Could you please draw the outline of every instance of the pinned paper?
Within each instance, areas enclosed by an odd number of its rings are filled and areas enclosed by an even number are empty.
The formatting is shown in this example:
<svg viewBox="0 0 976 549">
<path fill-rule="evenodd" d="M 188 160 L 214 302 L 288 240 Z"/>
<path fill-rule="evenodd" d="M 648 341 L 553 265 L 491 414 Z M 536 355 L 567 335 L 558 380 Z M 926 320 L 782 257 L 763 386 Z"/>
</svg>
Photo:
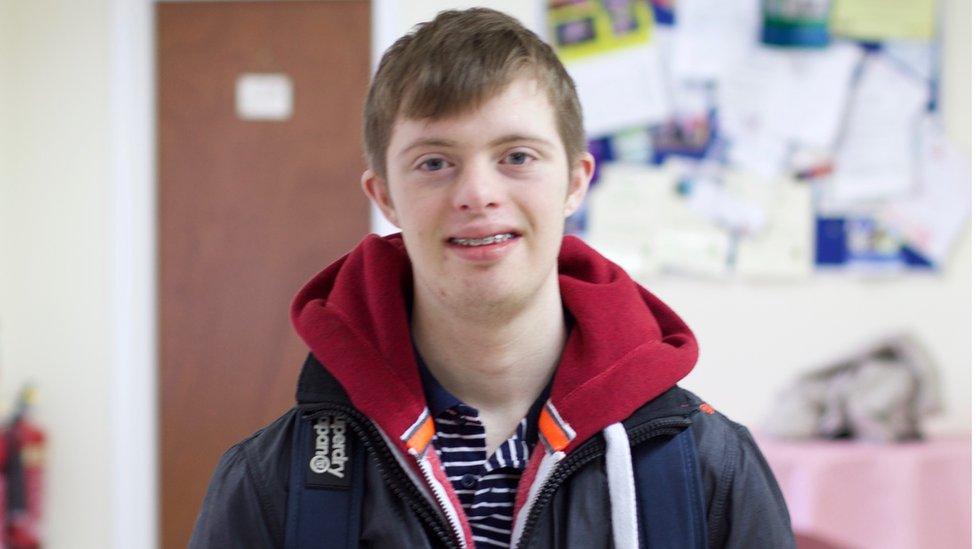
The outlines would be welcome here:
<svg viewBox="0 0 976 549">
<path fill-rule="evenodd" d="M 909 247 L 905 246 L 897 234 L 876 215 L 869 212 L 861 211 L 843 215 L 830 215 L 816 218 L 816 243 L 815 262 L 818 267 L 841 268 L 855 272 L 875 274 L 901 272 L 908 268 L 931 268 L 932 264 Z"/>
<path fill-rule="evenodd" d="M 671 105 L 671 117 L 665 122 L 651 128 L 654 163 L 660 164 L 672 156 L 701 159 L 705 157 L 715 138 L 714 95 L 713 86 L 702 83 L 672 80 L 669 87 L 669 97 Z"/>
<path fill-rule="evenodd" d="M 712 277 L 728 275 L 732 249 L 732 238 L 731 233 L 695 211 L 683 190 L 682 181 L 688 179 L 689 174 L 698 171 L 694 163 L 675 159 L 668 162 L 658 170 L 669 177 L 663 181 L 670 182 L 669 192 L 662 196 L 662 206 L 658 211 L 645 260 L 646 272 L 663 272 Z"/>
<path fill-rule="evenodd" d="M 672 66 L 674 77 L 681 79 L 704 80 L 714 79 L 727 72 L 731 66 L 738 64 L 755 48 L 758 41 L 761 15 L 759 2 L 752 0 L 680 0 L 675 6 L 674 46 L 672 52 Z"/>
<path fill-rule="evenodd" d="M 646 274 L 664 271 L 698 275 L 717 276 L 727 273 L 732 241 L 728 233 L 703 219 L 689 208 L 677 187 L 678 171 L 672 163 L 661 168 L 629 164 L 605 163 L 600 185 L 589 197 L 590 229 L 587 238 L 588 242 L 609 258 L 633 274 Z"/>
<path fill-rule="evenodd" d="M 862 73 L 853 95 L 850 111 L 837 154 L 834 175 L 827 190 L 829 201 L 834 204 L 846 205 L 894 199 L 907 194 L 912 185 L 916 134 L 927 100 L 927 89 L 925 83 L 898 69 L 884 56 L 872 55 L 865 60 Z"/>
<path fill-rule="evenodd" d="M 765 48 L 758 49 L 748 58 L 730 68 L 719 82 L 718 96 L 718 119 L 721 132 L 730 140 L 728 154 L 731 162 L 739 167 L 769 178 L 776 176 L 783 168 L 787 151 L 785 140 L 777 133 L 781 119 L 790 116 L 791 107 L 790 103 L 792 86 L 790 75 L 789 59 L 784 53 Z"/>
<path fill-rule="evenodd" d="M 758 234 L 742 236 L 738 239 L 735 258 L 735 270 L 738 275 L 759 279 L 801 278 L 811 273 L 813 260 L 813 212 L 809 185 L 790 179 L 782 179 L 770 186 L 766 186 L 769 206 L 766 227 Z"/>
<path fill-rule="evenodd" d="M 923 125 L 920 143 L 921 152 L 920 157 L 919 184 L 912 194 L 904 199 L 888 204 L 882 211 L 882 220 L 888 225 L 905 241 L 931 261 L 941 265 L 947 258 L 953 243 L 957 240 L 969 217 L 971 201 L 971 189 L 967 159 L 948 139 L 933 119 L 929 118 Z"/>
<path fill-rule="evenodd" d="M 848 267 L 867 269 L 896 269 L 901 267 L 901 244 L 898 238 L 874 217 L 853 217 L 846 220 L 845 227 L 847 238 Z"/>
<path fill-rule="evenodd" d="M 597 56 L 589 57 L 566 63 L 567 70 L 576 84 L 584 118 L 584 127 L 587 135 L 593 137 L 601 136 L 638 126 L 645 126 L 661 122 L 668 116 L 668 108 L 661 56 L 657 47 L 649 43 Z"/>
<path fill-rule="evenodd" d="M 766 223 L 766 204 L 756 198 L 756 194 L 748 194 L 713 178 L 706 177 L 686 181 L 688 188 L 686 195 L 687 204 L 690 209 L 717 226 L 738 235 L 759 233 Z M 750 184 L 762 187 L 767 186 L 763 183 L 754 181 Z"/>
<path fill-rule="evenodd" d="M 930 40 L 891 40 L 885 42 L 881 51 L 889 58 L 901 69 L 905 70 L 920 79 L 927 80 L 935 77 L 936 64 L 935 51 Z"/>
<path fill-rule="evenodd" d="M 659 49 L 652 42 L 653 14 L 645 1 L 631 0 L 611 3 L 586 0 L 579 2 L 565 3 L 548 8 L 549 28 L 555 49 L 576 84 L 584 116 L 584 128 L 589 137 L 599 137 L 630 128 L 649 125 L 663 120 L 667 113 L 665 80 Z"/>
<path fill-rule="evenodd" d="M 615 2 L 601 2 L 593 0 L 583 0 L 569 3 L 560 3 L 549 8 L 548 13 L 550 33 L 554 40 L 555 49 L 562 60 L 568 62 L 584 58 L 604 55 L 631 47 L 650 43 L 653 30 L 654 16 L 646 2 L 641 0 L 623 0 Z"/>
<path fill-rule="evenodd" d="M 647 265 L 652 272 L 658 271 L 686 275 L 717 277 L 726 276 L 731 268 L 729 264 L 732 247 L 732 242 L 729 234 L 717 228 L 705 226 L 690 226 L 682 228 L 663 228 L 655 233 L 650 246 L 651 253 Z"/>
<path fill-rule="evenodd" d="M 768 181 L 772 181 L 783 171 L 789 147 L 786 141 L 770 133 L 757 132 L 752 134 L 740 133 L 738 138 L 734 138 L 728 149 L 728 158 L 732 165 L 738 168 L 747 170 Z"/>
<path fill-rule="evenodd" d="M 663 171 L 640 165 L 608 162 L 601 166 L 601 182 L 598 188 L 592 190 L 587 200 L 588 222 L 587 241 L 604 255 L 633 274 L 645 271 L 645 261 L 655 227 L 660 226 L 662 213 L 669 207 L 676 206 L 678 201 L 672 194 L 673 176 Z"/>
<path fill-rule="evenodd" d="M 629 162 L 647 164 L 652 158 L 654 149 L 652 144 L 651 133 L 648 129 L 641 127 L 612 134 L 609 138 L 614 154 L 614 159 L 621 162 Z"/>
<path fill-rule="evenodd" d="M 899 38 L 931 39 L 934 33 L 935 21 L 935 0 L 835 0 L 831 15 L 831 31 L 836 35 L 868 41 L 880 41 Z"/>
<path fill-rule="evenodd" d="M 771 179 L 783 172 L 785 158 L 790 144 L 826 149 L 835 145 L 844 116 L 853 74 L 862 56 L 861 50 L 850 44 L 836 44 L 820 52 L 792 51 L 761 48 L 724 76 L 719 84 L 719 125 L 730 140 L 728 155 L 733 164 Z"/>
<path fill-rule="evenodd" d="M 802 145 L 824 149 L 835 147 L 843 120 L 855 71 L 863 56 L 861 49 L 849 43 L 838 43 L 819 51 L 798 51 L 789 53 L 789 102 L 791 106 L 777 128 L 777 133 Z"/>
</svg>

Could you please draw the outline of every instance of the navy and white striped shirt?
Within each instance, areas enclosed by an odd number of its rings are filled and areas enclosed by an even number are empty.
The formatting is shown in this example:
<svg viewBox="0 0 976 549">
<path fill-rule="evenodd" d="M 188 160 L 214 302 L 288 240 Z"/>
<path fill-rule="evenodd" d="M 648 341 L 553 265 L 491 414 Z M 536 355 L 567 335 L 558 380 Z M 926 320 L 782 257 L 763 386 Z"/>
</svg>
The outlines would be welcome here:
<svg viewBox="0 0 976 549">
<path fill-rule="evenodd" d="M 436 433 L 433 444 L 467 516 L 477 548 L 509 547 L 513 522 L 513 511 L 519 479 L 526 466 L 532 449 L 537 441 L 537 418 L 548 396 L 549 388 L 545 389 L 516 428 L 514 433 L 491 456 L 487 456 L 485 430 L 477 410 L 463 403 L 444 388 L 429 371 L 418 356 L 418 361 L 428 406 L 435 423 Z"/>
</svg>

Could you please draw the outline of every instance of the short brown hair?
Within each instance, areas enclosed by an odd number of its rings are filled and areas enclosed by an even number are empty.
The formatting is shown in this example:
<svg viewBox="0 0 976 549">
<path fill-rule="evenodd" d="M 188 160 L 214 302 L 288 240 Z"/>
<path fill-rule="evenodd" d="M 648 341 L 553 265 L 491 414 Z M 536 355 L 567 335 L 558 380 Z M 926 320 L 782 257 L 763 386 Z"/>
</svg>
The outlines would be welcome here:
<svg viewBox="0 0 976 549">
<path fill-rule="evenodd" d="M 465 113 L 478 107 L 499 93 L 520 76 L 531 76 L 545 91 L 554 110 L 558 130 L 570 162 L 586 149 L 581 110 L 574 83 L 551 47 L 511 16 L 486 8 L 474 8 L 462 11 L 443 11 L 431 21 L 419 24 L 412 31 L 395 42 L 384 54 L 370 88 L 364 111 L 364 146 L 370 166 L 382 177 L 386 176 L 385 157 L 395 121 L 401 116 L 411 119 L 436 119 Z"/>
</svg>

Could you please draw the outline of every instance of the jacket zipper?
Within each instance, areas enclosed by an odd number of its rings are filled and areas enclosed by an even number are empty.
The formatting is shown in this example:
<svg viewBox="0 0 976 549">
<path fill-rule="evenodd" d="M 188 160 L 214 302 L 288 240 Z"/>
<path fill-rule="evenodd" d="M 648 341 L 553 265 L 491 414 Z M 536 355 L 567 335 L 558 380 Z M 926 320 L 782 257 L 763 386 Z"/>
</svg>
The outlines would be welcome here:
<svg viewBox="0 0 976 549">
<path fill-rule="evenodd" d="M 420 463 L 420 467 L 426 481 L 432 492 L 435 499 L 438 503 L 444 516 L 447 517 L 453 507 L 451 503 L 444 498 L 444 494 L 436 489 L 436 485 L 439 485 L 434 477 L 431 463 L 425 460 Z M 448 518 L 450 524 L 455 537 L 455 541 L 458 541 L 463 548 L 464 544 L 464 535 L 456 523 Z"/>
<path fill-rule="evenodd" d="M 385 484 L 391 488 L 395 495 L 405 501 L 423 523 L 446 548 L 463 547 L 453 527 L 445 522 L 444 517 L 431 506 L 428 501 L 401 469 L 400 465 L 392 454 L 373 423 L 352 407 L 339 404 L 329 404 L 324 406 L 318 405 L 313 408 L 301 408 L 306 418 L 313 420 L 322 415 L 337 412 L 346 416 L 351 426 L 365 446 L 378 462 L 380 474 Z"/>
<path fill-rule="evenodd" d="M 313 420 L 324 414 L 338 412 L 347 416 L 350 425 L 378 461 L 380 474 L 387 486 L 413 509 L 422 523 L 430 529 L 445 547 L 462 548 L 463 544 L 453 526 L 446 522 L 442 514 L 433 508 L 403 471 L 372 422 L 352 407 L 339 404 L 329 404 L 312 408 L 301 408 L 307 419 Z M 582 467 L 601 455 L 605 450 L 598 437 L 594 437 L 558 463 L 555 469 L 538 493 L 529 512 L 521 537 L 517 545 L 519 549 L 526 547 L 541 516 L 542 510 L 563 482 Z M 692 421 L 684 417 L 669 417 L 650 421 L 632 430 L 630 435 L 632 447 L 658 436 L 674 434 L 691 425 Z M 427 482 L 432 482 L 427 473 L 423 471 Z"/>
<path fill-rule="evenodd" d="M 555 469 L 538 493 L 532 505 L 520 538 L 516 547 L 520 549 L 524 549 L 532 537 L 533 531 L 541 516 L 542 510 L 548 503 L 562 483 L 581 468 L 605 452 L 605 445 L 600 444 L 600 437 L 594 437 L 582 445 L 557 464 Z M 671 417 L 648 421 L 630 433 L 631 447 L 651 439 L 666 435 L 676 434 L 693 423 L 690 419 L 682 417 Z"/>
</svg>

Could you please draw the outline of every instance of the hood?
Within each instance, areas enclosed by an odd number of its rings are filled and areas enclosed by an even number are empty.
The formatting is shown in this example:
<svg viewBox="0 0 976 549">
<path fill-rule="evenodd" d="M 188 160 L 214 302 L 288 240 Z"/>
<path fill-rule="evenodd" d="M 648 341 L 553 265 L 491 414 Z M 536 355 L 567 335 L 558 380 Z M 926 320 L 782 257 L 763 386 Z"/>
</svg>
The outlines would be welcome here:
<svg viewBox="0 0 976 549">
<path fill-rule="evenodd" d="M 564 237 L 558 260 L 559 285 L 564 307 L 575 320 L 570 332 L 552 384 L 550 398 L 539 419 L 540 438 L 550 450 L 568 451 L 607 426 L 623 420 L 645 403 L 668 390 L 692 370 L 699 351 L 692 332 L 674 312 L 615 265 L 574 236 Z M 433 433 L 410 337 L 408 305 L 412 294 L 412 276 L 409 260 L 400 234 L 383 237 L 368 235 L 356 248 L 317 275 L 303 287 L 292 302 L 291 317 L 296 330 L 318 360 L 343 386 L 354 406 L 373 420 L 405 452 L 416 454 L 421 449 L 412 444 L 418 437 L 428 440 Z"/>
</svg>

